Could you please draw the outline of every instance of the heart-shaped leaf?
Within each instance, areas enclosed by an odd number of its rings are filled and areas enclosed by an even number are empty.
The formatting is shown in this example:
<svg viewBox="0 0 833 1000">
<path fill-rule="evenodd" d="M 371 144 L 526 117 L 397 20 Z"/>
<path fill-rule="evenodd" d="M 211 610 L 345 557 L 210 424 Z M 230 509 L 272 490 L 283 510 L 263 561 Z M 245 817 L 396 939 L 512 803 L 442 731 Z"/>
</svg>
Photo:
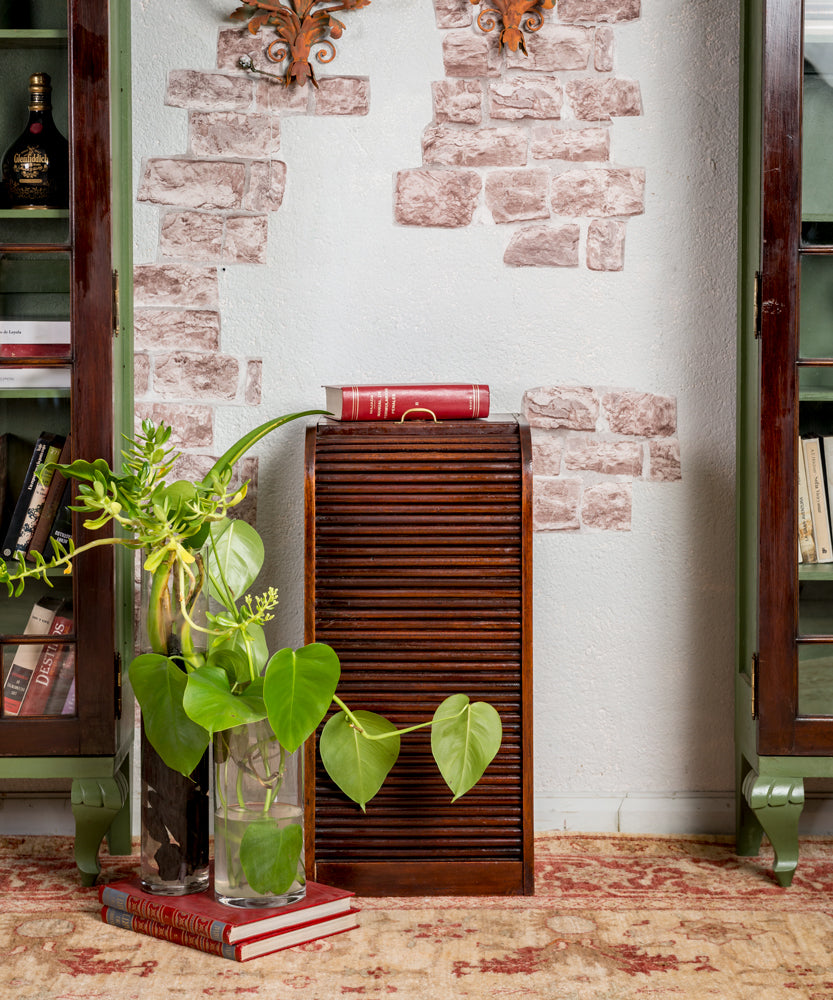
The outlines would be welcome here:
<svg viewBox="0 0 833 1000">
<path fill-rule="evenodd" d="M 288 648 L 279 651 L 269 660 L 264 677 L 264 696 L 270 724 L 280 743 L 290 752 L 294 752 L 315 730 L 331 704 L 340 675 L 340 663 L 333 649 L 325 644 L 313 643 L 294 651 Z"/>
<path fill-rule="evenodd" d="M 221 666 L 205 665 L 188 675 L 183 700 L 183 706 L 189 718 L 196 722 L 212 735 L 216 731 L 229 729 L 239 725 L 256 722 L 265 717 L 265 707 L 261 699 L 244 694 L 232 694 L 228 673 Z"/>
<path fill-rule="evenodd" d="M 233 638 L 211 643 L 210 650 L 212 660 L 216 655 L 228 653 L 232 655 L 237 665 L 236 680 L 240 683 L 244 683 L 261 674 L 268 658 L 268 647 L 264 631 L 258 622 L 248 622 L 245 628 L 245 639 L 241 631 L 235 631 Z M 228 661 L 224 661 L 223 665 L 227 667 Z M 249 661 L 251 655 L 251 667 Z"/>
<path fill-rule="evenodd" d="M 339 712 L 330 718 L 321 732 L 319 748 L 322 763 L 330 777 L 348 797 L 359 804 L 364 812 L 367 803 L 377 793 L 398 757 L 400 748 L 400 738 L 397 734 L 381 740 L 369 740 L 352 726 L 344 712 Z M 396 734 L 396 727 L 386 719 L 374 713 L 363 711 L 358 711 L 352 714 L 369 735 Z"/>
<path fill-rule="evenodd" d="M 210 741 L 209 732 L 187 715 L 182 704 L 188 677 L 172 660 L 160 654 L 150 653 L 138 656 L 131 663 L 128 671 L 132 688 L 141 708 L 146 734 L 151 744 L 168 767 L 188 777 L 198 764 Z"/>
<path fill-rule="evenodd" d="M 466 695 L 456 694 L 444 700 L 434 714 L 431 735 L 432 754 L 446 783 L 454 794 L 453 802 L 476 784 L 500 748 L 502 737 L 502 725 L 497 711 L 490 705 L 484 702 L 471 703 Z"/>
<path fill-rule="evenodd" d="M 203 552 L 209 584 L 209 594 L 231 611 L 235 601 L 245 594 L 259 574 L 264 558 L 264 545 L 257 531 L 246 522 L 238 519 L 226 518 L 211 525 L 210 536 Z"/>
<path fill-rule="evenodd" d="M 296 824 L 281 826 L 274 820 L 265 819 L 251 823 L 246 829 L 240 844 L 240 861 L 248 883 L 256 893 L 280 895 L 288 891 L 299 876 L 299 864 L 303 843 L 302 827 Z"/>
</svg>

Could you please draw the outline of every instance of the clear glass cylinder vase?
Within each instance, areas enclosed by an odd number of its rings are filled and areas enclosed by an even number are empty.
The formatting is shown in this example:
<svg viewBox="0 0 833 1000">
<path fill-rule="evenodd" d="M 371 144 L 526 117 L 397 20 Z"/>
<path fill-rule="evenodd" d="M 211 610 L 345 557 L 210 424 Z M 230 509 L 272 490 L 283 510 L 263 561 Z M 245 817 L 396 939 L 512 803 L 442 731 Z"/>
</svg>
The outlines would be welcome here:
<svg viewBox="0 0 833 1000">
<path fill-rule="evenodd" d="M 219 902 L 240 907 L 283 906 L 303 898 L 305 891 L 303 839 L 303 818 L 302 749 L 290 754 L 279 744 L 267 720 L 215 733 L 214 739 L 214 893 Z"/>
<path fill-rule="evenodd" d="M 187 777 L 168 767 L 148 740 L 143 723 L 141 730 L 140 800 L 141 818 L 141 846 L 140 879 L 144 891 L 160 895 L 182 895 L 204 891 L 209 884 L 210 812 L 210 757 L 207 749 L 192 773 Z M 185 596 L 180 593 L 181 582 L 172 574 L 165 587 L 148 579 L 142 590 L 140 651 L 164 654 L 174 660 L 184 671 L 193 666 L 206 644 L 204 631 L 207 597 L 201 584 L 201 563 L 197 562 L 197 581 Z"/>
</svg>

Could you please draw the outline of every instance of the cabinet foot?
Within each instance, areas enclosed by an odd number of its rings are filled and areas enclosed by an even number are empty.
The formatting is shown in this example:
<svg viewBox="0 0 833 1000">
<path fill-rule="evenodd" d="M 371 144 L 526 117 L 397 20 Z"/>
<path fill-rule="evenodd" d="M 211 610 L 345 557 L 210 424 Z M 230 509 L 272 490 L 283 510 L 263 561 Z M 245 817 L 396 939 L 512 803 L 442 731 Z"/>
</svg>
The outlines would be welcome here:
<svg viewBox="0 0 833 1000">
<path fill-rule="evenodd" d="M 757 820 L 762 832 L 766 834 L 773 847 L 775 857 L 773 872 L 780 886 L 790 886 L 798 861 L 798 823 L 804 804 L 804 786 L 802 777 L 770 777 L 750 771 L 742 783 L 742 797 L 753 814 L 747 822 L 741 824 L 738 849 L 738 854 L 749 853 L 748 848 L 760 846 L 760 839 L 751 820 Z"/>
<path fill-rule="evenodd" d="M 81 778 L 73 780 L 71 792 L 72 809 L 76 823 L 75 846 L 75 860 L 81 876 L 82 885 L 93 886 L 100 872 L 98 853 L 103 837 L 116 825 L 113 835 L 119 840 L 123 839 L 124 813 L 129 811 L 129 785 L 125 775 L 119 770 L 113 777 Z"/>
</svg>

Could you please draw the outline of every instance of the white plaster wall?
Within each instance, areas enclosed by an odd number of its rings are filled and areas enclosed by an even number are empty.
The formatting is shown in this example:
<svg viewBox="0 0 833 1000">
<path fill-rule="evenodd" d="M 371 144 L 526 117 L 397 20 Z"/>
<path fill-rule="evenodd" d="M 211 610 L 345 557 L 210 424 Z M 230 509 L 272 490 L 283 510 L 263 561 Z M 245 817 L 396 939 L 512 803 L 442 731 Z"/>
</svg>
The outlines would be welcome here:
<svg viewBox="0 0 833 1000">
<path fill-rule="evenodd" d="M 264 357 L 264 403 L 256 409 L 222 407 L 217 424 L 217 451 L 269 415 L 323 405 L 323 382 L 476 381 L 491 384 L 494 411 L 518 411 L 525 388 L 557 384 L 607 385 L 677 396 L 683 479 L 674 485 L 635 482 L 631 532 L 542 533 L 535 537 L 535 783 L 540 802 L 559 795 L 597 796 L 686 792 L 727 793 L 732 785 L 736 137 L 738 14 L 735 0 L 643 0 L 641 20 L 616 26 L 616 73 L 640 81 L 644 116 L 615 120 L 611 161 L 647 169 L 646 213 L 628 221 L 624 271 L 605 274 L 579 269 L 512 269 L 501 262 L 507 235 L 489 223 L 456 230 L 400 228 L 392 220 L 393 174 L 421 163 L 421 133 L 432 117 L 430 84 L 444 75 L 432 0 L 376 0 L 365 10 L 343 14 L 347 28 L 329 72 L 370 77 L 371 109 L 368 117 L 283 119 L 281 156 L 289 170 L 284 206 L 271 217 L 267 266 L 229 266 L 221 275 L 222 350 Z M 174 69 L 215 69 L 216 38 L 236 0 L 136 0 L 133 5 L 135 180 L 145 157 L 186 152 L 186 111 L 163 106 L 167 72 Z M 293 426 L 261 447 L 259 522 L 273 553 L 268 567 L 282 600 L 276 641 L 302 642 L 302 431 Z M 157 259 L 158 211 L 135 205 L 135 260 L 138 265 Z"/>
</svg>

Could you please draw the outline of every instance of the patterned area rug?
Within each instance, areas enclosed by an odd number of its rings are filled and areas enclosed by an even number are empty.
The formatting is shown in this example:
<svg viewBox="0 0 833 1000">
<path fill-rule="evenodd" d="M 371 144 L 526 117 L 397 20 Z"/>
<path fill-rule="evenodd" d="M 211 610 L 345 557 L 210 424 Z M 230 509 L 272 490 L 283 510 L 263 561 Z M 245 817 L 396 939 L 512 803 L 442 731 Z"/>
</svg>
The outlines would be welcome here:
<svg viewBox="0 0 833 1000">
<path fill-rule="evenodd" d="M 729 839 L 550 833 L 536 836 L 536 894 L 530 897 L 362 899 L 359 929 L 241 964 L 102 924 L 95 891 L 78 885 L 70 838 L 0 838 L 0 943 L 3 952 L 0 996 L 5 1000 L 366 1000 L 448 1000 L 452 998 L 540 998 L 546 1000 L 612 1000 L 686 997 L 734 1000 L 832 1000 L 833 989 L 833 839 L 804 839 L 793 887 L 781 890 L 770 873 L 771 856 L 739 860 Z M 136 858 L 103 858 L 103 878 L 108 881 L 135 871 Z"/>
</svg>

